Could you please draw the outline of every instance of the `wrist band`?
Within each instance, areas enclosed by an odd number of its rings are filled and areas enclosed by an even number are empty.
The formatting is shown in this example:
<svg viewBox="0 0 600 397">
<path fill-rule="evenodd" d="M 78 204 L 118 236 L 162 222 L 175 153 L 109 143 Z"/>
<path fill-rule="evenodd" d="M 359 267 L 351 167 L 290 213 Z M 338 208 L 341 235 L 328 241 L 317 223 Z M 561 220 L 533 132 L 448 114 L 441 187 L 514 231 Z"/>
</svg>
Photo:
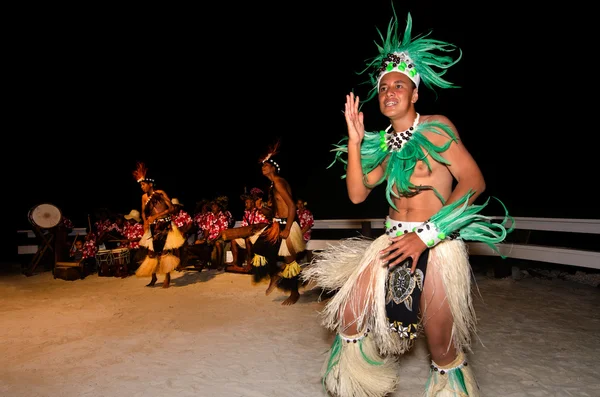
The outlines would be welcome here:
<svg viewBox="0 0 600 397">
<path fill-rule="evenodd" d="M 441 232 L 434 223 L 428 221 L 425 222 L 414 230 L 419 237 L 425 244 L 428 247 L 432 247 L 436 245 L 446 238 L 445 233 Z"/>
</svg>

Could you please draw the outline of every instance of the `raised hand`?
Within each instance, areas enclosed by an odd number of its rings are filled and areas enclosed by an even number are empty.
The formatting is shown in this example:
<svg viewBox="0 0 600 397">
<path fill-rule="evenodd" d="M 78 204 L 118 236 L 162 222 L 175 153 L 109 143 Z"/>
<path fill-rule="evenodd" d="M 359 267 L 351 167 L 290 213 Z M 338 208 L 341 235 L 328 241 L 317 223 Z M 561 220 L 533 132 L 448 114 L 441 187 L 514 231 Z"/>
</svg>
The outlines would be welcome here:
<svg viewBox="0 0 600 397">
<path fill-rule="evenodd" d="M 356 143 L 361 143 L 364 136 L 364 114 L 359 111 L 359 96 L 354 97 L 354 93 L 350 93 L 350 94 L 346 96 L 346 101 L 344 114 L 347 123 L 348 131 L 349 142 Z"/>
</svg>

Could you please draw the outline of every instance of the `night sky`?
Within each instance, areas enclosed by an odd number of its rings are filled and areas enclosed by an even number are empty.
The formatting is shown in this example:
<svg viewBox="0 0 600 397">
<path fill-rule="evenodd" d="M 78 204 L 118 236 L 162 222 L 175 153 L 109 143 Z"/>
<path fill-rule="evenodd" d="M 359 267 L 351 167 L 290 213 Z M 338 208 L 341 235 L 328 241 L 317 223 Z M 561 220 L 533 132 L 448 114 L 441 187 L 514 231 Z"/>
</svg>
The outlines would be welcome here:
<svg viewBox="0 0 600 397">
<path fill-rule="evenodd" d="M 342 112 L 346 94 L 352 90 L 364 98 L 369 88 L 366 75 L 357 76 L 366 59 L 376 55 L 377 29 L 385 30 L 392 15 L 391 1 L 365 1 L 360 8 L 342 1 L 217 5 L 214 11 L 175 9 L 87 9 L 64 15 L 56 8 L 49 19 L 40 12 L 24 22 L 12 61 L 19 90 L 12 103 L 19 121 L 10 128 L 15 136 L 8 150 L 19 159 L 2 158 L 11 189 L 3 195 L 10 203 L 11 231 L 29 228 L 27 211 L 42 203 L 52 203 L 82 228 L 95 208 L 106 207 L 123 214 L 141 206 L 141 190 L 131 174 L 138 160 L 146 163 L 159 188 L 181 201 L 190 212 L 198 200 L 228 194 L 232 212 L 239 218 L 243 208 L 238 195 L 254 186 L 266 189 L 268 181 L 262 176 L 258 160 L 275 140 L 281 139 L 281 174 L 291 183 L 294 195 L 305 199 L 317 219 L 383 217 L 387 212 L 382 185 L 361 205 L 352 205 L 347 197 L 341 164 L 327 169 L 333 158 L 330 148 L 347 133 Z M 486 4 L 486 9 L 429 2 L 395 2 L 401 21 L 411 11 L 414 35 L 432 30 L 432 37 L 454 43 L 463 50 L 463 59 L 444 76 L 462 88 L 437 91 L 437 96 L 422 86 L 416 110 L 422 114 L 444 113 L 456 124 L 464 143 L 482 168 L 490 195 L 500 198 L 514 216 L 584 218 L 600 218 L 590 195 L 578 193 L 590 177 L 585 164 L 572 161 L 582 153 L 559 126 L 566 126 L 574 116 L 566 108 L 566 93 L 554 94 L 555 87 L 565 81 L 548 80 L 537 73 L 550 65 L 547 34 L 553 30 L 551 21 L 541 28 L 534 15 L 514 12 L 514 6 Z M 364 105 L 366 130 L 379 130 L 388 126 L 374 102 Z M 499 215 L 502 208 L 495 204 L 490 206 L 488 215 Z"/>
</svg>

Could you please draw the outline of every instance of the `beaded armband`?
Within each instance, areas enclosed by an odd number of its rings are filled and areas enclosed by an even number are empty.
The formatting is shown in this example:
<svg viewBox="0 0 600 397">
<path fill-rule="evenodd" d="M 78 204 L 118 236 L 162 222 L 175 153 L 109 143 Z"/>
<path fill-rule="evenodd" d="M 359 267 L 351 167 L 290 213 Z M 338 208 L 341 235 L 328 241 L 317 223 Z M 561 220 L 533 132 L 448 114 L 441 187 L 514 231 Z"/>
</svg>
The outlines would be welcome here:
<svg viewBox="0 0 600 397">
<path fill-rule="evenodd" d="M 505 217 L 500 223 L 493 222 L 491 218 L 480 214 L 481 210 L 486 207 L 489 199 L 482 205 L 469 205 L 468 200 L 474 193 L 470 191 L 454 203 L 443 207 L 429 219 L 414 230 L 427 247 L 432 247 L 446 239 L 455 239 L 459 238 L 464 240 L 484 242 L 494 250 L 499 252 L 495 244 L 502 242 L 508 233 L 514 229 L 514 219 L 508 213 L 505 207 Z M 506 225 L 509 219 L 512 223 L 511 227 L 507 230 Z"/>
</svg>

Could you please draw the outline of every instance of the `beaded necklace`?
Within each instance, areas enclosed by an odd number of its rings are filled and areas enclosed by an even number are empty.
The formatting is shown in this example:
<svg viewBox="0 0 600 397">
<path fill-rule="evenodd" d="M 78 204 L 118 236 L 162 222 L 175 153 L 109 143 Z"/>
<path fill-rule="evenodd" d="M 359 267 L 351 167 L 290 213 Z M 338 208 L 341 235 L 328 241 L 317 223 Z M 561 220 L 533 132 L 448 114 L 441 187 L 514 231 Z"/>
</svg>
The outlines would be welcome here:
<svg viewBox="0 0 600 397">
<path fill-rule="evenodd" d="M 148 197 L 148 198 L 145 203 L 144 206 L 146 206 L 152 198 L 154 196 L 155 192 L 154 190 Z"/>
<path fill-rule="evenodd" d="M 385 151 L 397 151 L 401 150 L 402 146 L 410 140 L 412 136 L 414 131 L 418 127 L 420 117 L 419 113 L 416 113 L 416 117 L 413 123 L 413 125 L 406 130 L 401 132 L 389 132 L 392 126 L 391 124 L 387 127 L 385 131 L 380 131 L 380 147 Z"/>
</svg>

